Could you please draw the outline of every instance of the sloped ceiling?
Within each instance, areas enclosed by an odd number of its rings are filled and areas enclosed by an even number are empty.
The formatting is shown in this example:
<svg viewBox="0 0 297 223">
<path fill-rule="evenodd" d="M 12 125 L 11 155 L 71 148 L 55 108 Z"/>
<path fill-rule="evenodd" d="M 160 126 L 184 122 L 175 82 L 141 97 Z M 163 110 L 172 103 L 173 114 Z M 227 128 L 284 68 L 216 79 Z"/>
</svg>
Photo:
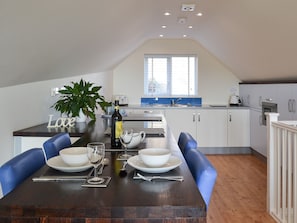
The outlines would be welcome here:
<svg viewBox="0 0 297 223">
<path fill-rule="evenodd" d="M 297 46 L 295 42 L 297 38 L 297 1 L 293 0 L 248 0 L 202 0 L 196 1 L 166 0 L 14 0 L 0 0 L 0 87 L 90 73 L 110 70 L 148 39 L 159 38 L 160 33 L 166 38 L 182 38 L 184 34 L 200 43 L 232 71 L 242 81 L 291 80 L 297 80 Z M 181 12 L 182 3 L 192 3 L 196 6 L 194 12 Z M 180 17 L 185 18 L 186 22 L 182 24 L 177 22 Z M 195 16 L 197 12 L 203 12 L 203 17 Z M 163 16 L 165 11 L 171 12 L 170 16 Z M 161 25 L 166 25 L 167 29 L 162 29 Z M 193 28 L 189 29 L 190 24 Z"/>
</svg>

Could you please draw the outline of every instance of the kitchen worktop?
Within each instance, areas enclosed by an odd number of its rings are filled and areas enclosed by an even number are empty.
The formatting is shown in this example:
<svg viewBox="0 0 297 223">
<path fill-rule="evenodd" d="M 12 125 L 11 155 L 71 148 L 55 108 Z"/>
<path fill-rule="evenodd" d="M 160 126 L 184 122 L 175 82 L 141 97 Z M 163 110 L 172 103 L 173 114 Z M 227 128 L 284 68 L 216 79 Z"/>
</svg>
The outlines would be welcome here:
<svg viewBox="0 0 297 223">
<path fill-rule="evenodd" d="M 121 109 L 225 109 L 245 109 L 250 108 L 245 106 L 240 105 L 236 106 L 232 105 L 220 104 L 213 104 L 195 105 L 191 105 L 177 104 L 173 105 L 167 104 L 146 104 L 140 105 L 135 104 L 135 105 L 122 106 Z"/>
</svg>

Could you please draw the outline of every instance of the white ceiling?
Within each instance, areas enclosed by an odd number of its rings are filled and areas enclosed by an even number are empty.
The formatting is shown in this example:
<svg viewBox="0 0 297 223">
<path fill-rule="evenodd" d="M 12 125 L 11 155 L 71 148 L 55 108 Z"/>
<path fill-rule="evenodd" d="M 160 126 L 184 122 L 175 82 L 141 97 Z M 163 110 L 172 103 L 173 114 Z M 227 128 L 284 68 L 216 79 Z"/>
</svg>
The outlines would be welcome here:
<svg viewBox="0 0 297 223">
<path fill-rule="evenodd" d="M 164 38 L 181 38 L 184 34 L 200 43 L 214 55 L 243 81 L 284 80 L 297 80 L 297 13 L 297 0 L 198 0 L 70 0 L 0 0 L 0 87 L 90 73 L 106 71 L 111 69 L 148 39 L 159 38 L 159 34 L 164 34 Z M 180 10 L 183 3 L 194 3 L 196 7 L 194 12 L 184 12 Z M 177 22 L 179 17 L 187 17 L 185 25 Z M 171 16 L 163 16 L 164 11 L 171 11 Z M 197 12 L 203 12 L 203 17 L 195 16 Z M 167 25 L 167 29 L 162 29 L 160 25 Z M 188 29 L 188 25 L 192 25 L 193 29 Z"/>
</svg>

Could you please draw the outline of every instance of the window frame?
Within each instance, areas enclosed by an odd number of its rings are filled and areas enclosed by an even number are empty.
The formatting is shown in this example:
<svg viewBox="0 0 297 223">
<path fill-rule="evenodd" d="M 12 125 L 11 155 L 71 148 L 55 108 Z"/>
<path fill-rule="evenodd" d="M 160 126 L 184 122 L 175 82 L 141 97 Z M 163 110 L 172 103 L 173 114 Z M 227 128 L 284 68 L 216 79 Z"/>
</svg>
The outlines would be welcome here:
<svg viewBox="0 0 297 223">
<path fill-rule="evenodd" d="M 198 96 L 198 56 L 195 54 L 144 54 L 144 95 L 147 96 L 185 96 L 187 97 Z M 186 94 L 172 94 L 172 58 L 174 58 L 175 57 L 187 57 L 189 61 L 189 57 L 194 57 L 195 62 L 193 63 L 195 64 L 194 71 L 194 79 L 193 77 L 194 87 L 193 94 L 191 94 L 190 89 L 191 84 L 190 81 L 191 81 L 190 74 L 190 68 L 188 71 L 188 89 Z M 166 94 L 154 93 L 149 92 L 148 67 L 148 59 L 150 59 L 151 58 L 166 58 L 167 62 L 167 85 Z M 188 61 L 188 66 L 190 66 L 190 64 Z"/>
</svg>

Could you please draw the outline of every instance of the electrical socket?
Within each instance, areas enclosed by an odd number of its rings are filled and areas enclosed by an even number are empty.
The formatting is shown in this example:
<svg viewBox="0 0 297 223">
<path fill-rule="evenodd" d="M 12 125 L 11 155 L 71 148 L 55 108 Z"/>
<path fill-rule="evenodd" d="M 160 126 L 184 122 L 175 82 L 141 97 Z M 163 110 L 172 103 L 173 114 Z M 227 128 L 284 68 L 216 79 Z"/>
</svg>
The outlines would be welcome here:
<svg viewBox="0 0 297 223">
<path fill-rule="evenodd" d="M 59 92 L 59 88 L 57 87 L 53 88 L 51 88 L 51 96 L 53 97 L 59 94 L 58 90 Z"/>
</svg>

